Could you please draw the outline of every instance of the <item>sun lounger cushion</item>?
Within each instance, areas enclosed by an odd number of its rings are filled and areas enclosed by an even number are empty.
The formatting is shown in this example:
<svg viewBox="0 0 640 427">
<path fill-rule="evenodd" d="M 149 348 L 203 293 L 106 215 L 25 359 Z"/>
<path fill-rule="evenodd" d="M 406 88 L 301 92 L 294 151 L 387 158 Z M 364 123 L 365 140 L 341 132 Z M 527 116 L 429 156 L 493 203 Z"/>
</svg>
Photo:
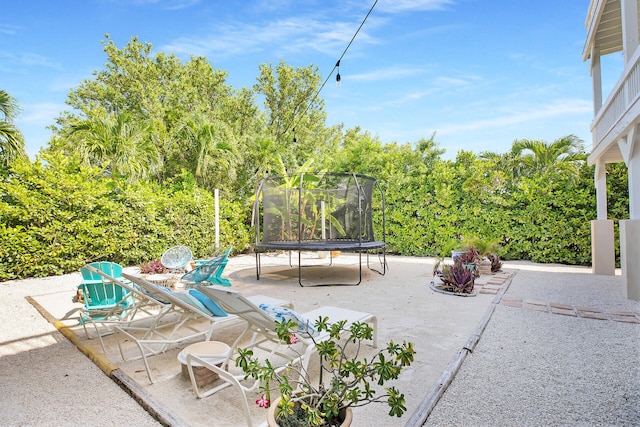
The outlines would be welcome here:
<svg viewBox="0 0 640 427">
<path fill-rule="evenodd" d="M 148 283 L 160 291 L 159 294 L 165 292 L 173 295 L 184 302 L 193 306 L 207 315 L 211 315 L 219 317 L 225 317 L 229 315 L 222 310 L 216 302 L 198 290 L 192 289 L 185 291 L 176 292 L 167 287 L 164 287 L 151 282 Z M 143 292 L 149 295 L 153 298 L 164 304 L 169 304 L 170 302 L 156 293 L 152 293 L 145 289 L 142 289 Z M 136 288 L 140 289 L 140 287 L 136 284 Z"/>
<path fill-rule="evenodd" d="M 259 308 L 277 321 L 281 322 L 286 320 L 290 320 L 294 322 L 298 325 L 298 331 L 307 333 L 313 335 L 315 332 L 311 323 L 301 315 L 289 308 L 280 306 L 275 306 L 267 304 L 260 304 Z"/>
<path fill-rule="evenodd" d="M 188 290 L 190 295 L 196 299 L 201 303 L 214 315 L 220 317 L 224 317 L 229 315 L 222 310 L 218 304 L 210 298 L 201 292 L 195 289 Z"/>
<path fill-rule="evenodd" d="M 179 299 L 185 303 L 195 307 L 202 312 L 208 315 L 212 315 L 209 309 L 204 305 L 196 298 L 188 293 L 189 292 L 183 291 L 185 292 L 172 292 L 172 295 Z"/>
<path fill-rule="evenodd" d="M 164 304 L 168 304 L 171 302 L 170 301 L 161 297 L 156 294 L 152 293 L 146 289 L 142 288 L 138 285 L 136 283 L 135 288 L 150 296 L 160 302 Z M 151 282 L 148 282 L 152 285 L 159 290 L 163 291 L 164 292 L 171 293 L 173 292 L 170 288 L 161 286 Z"/>
</svg>

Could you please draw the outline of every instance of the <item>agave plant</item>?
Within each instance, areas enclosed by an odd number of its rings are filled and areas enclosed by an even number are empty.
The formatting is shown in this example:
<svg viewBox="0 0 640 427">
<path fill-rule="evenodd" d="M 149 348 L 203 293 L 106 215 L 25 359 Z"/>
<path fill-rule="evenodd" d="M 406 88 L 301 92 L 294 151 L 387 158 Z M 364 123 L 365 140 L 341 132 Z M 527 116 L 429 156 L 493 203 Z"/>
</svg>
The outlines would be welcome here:
<svg viewBox="0 0 640 427">
<path fill-rule="evenodd" d="M 457 257 L 452 266 L 448 264 L 439 266 L 434 272 L 440 279 L 442 283 L 439 287 L 443 290 L 455 293 L 462 293 L 469 294 L 473 292 L 475 280 L 475 268 L 463 263 L 460 257 Z"/>
</svg>

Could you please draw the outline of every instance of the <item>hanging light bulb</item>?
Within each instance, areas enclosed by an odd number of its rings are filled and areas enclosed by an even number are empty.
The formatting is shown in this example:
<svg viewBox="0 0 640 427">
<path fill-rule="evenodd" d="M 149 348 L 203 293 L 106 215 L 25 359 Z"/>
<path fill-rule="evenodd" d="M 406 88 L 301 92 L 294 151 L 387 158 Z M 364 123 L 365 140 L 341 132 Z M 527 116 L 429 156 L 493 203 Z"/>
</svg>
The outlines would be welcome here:
<svg viewBox="0 0 640 427">
<path fill-rule="evenodd" d="M 338 60 L 336 64 L 337 69 L 336 82 L 336 87 L 341 87 L 341 78 L 339 70 L 340 62 L 340 60 Z"/>
</svg>

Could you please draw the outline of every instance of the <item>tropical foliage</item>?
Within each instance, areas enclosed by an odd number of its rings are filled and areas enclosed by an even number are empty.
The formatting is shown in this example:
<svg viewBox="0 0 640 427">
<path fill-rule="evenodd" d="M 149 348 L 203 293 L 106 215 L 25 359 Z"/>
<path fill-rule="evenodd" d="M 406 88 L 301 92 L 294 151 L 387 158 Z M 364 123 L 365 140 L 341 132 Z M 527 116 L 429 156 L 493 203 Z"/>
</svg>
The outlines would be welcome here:
<svg viewBox="0 0 640 427">
<path fill-rule="evenodd" d="M 351 407 L 359 407 L 376 402 L 384 402 L 390 407 L 389 415 L 401 417 L 406 411 L 404 394 L 394 387 L 382 387 L 390 381 L 397 380 L 404 369 L 414 361 L 414 343 L 405 341 L 401 344 L 391 341 L 374 355 L 368 358 L 360 356 L 363 340 L 372 340 L 374 329 L 366 322 L 355 322 L 348 326 L 346 320 L 329 323 L 328 317 L 320 317 L 311 325 L 299 325 L 291 319 L 276 322 L 277 337 L 292 350 L 298 339 L 297 333 L 307 334 L 312 341 L 318 355 L 319 379 L 315 380 L 299 361 L 289 363 L 283 367 L 277 367 L 270 359 L 260 360 L 251 349 L 240 349 L 236 364 L 250 377 L 260 381 L 259 390 L 265 394 L 255 403 L 262 407 L 270 407 L 273 393 L 279 394 L 280 400 L 275 413 L 280 426 L 317 426 L 338 425 L 340 412 Z M 314 332 L 328 334 L 327 340 L 315 341 Z"/>
<path fill-rule="evenodd" d="M 12 161 L 26 156 L 24 146 L 24 140 L 22 135 L 19 130 L 15 127 L 13 123 L 19 111 L 19 107 L 17 101 L 4 90 L 0 90 L 0 167 L 8 165 Z"/>
<path fill-rule="evenodd" d="M 144 261 L 157 258 L 169 247 L 179 244 L 188 244 L 196 256 L 203 258 L 215 253 L 215 217 L 213 194 L 199 187 L 188 173 L 163 186 L 150 182 L 132 184 L 121 178 L 106 176 L 101 168 L 83 166 L 78 158 L 57 154 L 47 154 L 32 163 L 24 159 L 13 163 L 10 174 L 0 182 L 0 238 L 4 242 L 0 247 L 0 280 L 60 274 L 79 270 L 85 263 L 106 259 L 125 265 L 136 265 Z M 247 248 L 251 236 L 243 223 L 245 217 L 239 203 L 220 197 L 220 240 L 236 247 Z"/>
<path fill-rule="evenodd" d="M 251 204 L 257 183 L 266 175 L 291 175 L 302 167 L 312 171 L 353 172 L 375 176 L 384 190 L 386 209 L 386 240 L 389 253 L 418 256 L 437 256 L 465 236 L 480 236 L 487 241 L 500 241 L 500 258 L 585 265 L 590 263 L 590 221 L 596 217 L 593 168 L 586 164 L 582 141 L 570 134 L 551 142 L 524 139 L 515 140 L 510 151 L 502 153 L 459 151 L 453 159 L 446 159 L 434 135 L 412 142 L 383 141 L 358 127 L 327 126 L 323 100 L 318 95 L 321 80 L 316 66 L 294 68 L 284 63 L 260 65 L 255 86 L 237 89 L 226 84 L 227 73 L 216 69 L 205 57 L 193 57 L 185 62 L 170 54 L 152 52 L 152 45 L 133 38 L 121 49 L 107 36 L 103 47 L 107 60 L 104 67 L 71 91 L 67 100 L 70 109 L 55 120 L 52 139 L 34 162 L 24 156 L 24 139 L 12 123 L 18 111 L 17 101 L 0 89 L 0 239 L 0 280 L 72 272 L 87 262 L 104 258 L 130 266 L 157 257 L 173 243 L 187 243 L 200 256 L 208 256 L 213 249 L 213 189 L 220 189 L 222 214 L 221 245 L 244 251 L 250 247 Z M 609 218 L 628 219 L 627 171 L 623 164 L 608 165 Z M 374 211 L 374 223 L 381 224 L 380 211 Z"/>
</svg>

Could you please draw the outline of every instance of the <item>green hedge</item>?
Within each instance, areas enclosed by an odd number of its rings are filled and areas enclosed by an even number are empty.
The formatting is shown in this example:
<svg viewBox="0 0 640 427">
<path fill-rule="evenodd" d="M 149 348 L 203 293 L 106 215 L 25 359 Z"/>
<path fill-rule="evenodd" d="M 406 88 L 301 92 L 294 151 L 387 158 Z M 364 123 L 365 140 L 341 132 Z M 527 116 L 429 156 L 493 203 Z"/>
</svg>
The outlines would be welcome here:
<svg viewBox="0 0 640 427">
<path fill-rule="evenodd" d="M 99 260 L 108 260 L 128 266 L 158 258 L 168 248 L 179 243 L 189 246 L 198 259 L 216 254 L 214 200 L 212 193 L 197 187 L 188 174 L 183 177 L 183 181 L 163 186 L 149 182 L 132 184 L 118 178 L 105 177 L 100 169 L 84 167 L 76 161 L 59 156 L 50 156 L 32 163 L 27 161 L 14 163 L 10 174 L 0 182 L 0 239 L 3 243 L 0 249 L 0 280 L 54 275 L 77 271 L 86 263 Z M 220 203 L 220 249 L 233 245 L 235 252 L 248 248 L 251 236 L 244 222 L 246 216 L 239 202 L 230 201 L 222 191 Z"/>
<path fill-rule="evenodd" d="M 215 254 L 214 198 L 210 192 L 197 186 L 192 176 L 186 173 L 172 181 L 161 184 L 149 182 L 133 184 L 99 169 L 85 167 L 76 160 L 50 154 L 32 163 L 27 160 L 15 162 L 0 181 L 0 280 L 53 275 L 76 271 L 88 261 L 109 260 L 128 266 L 156 259 L 168 248 L 177 244 L 186 244 L 199 259 Z M 576 176 L 564 177 L 554 172 L 515 177 L 498 165 L 478 159 L 471 153 L 461 152 L 455 160 L 428 159 L 424 162 L 415 156 L 421 154 L 406 147 L 384 147 L 364 169 L 355 171 L 376 177 L 384 190 L 386 206 L 386 240 L 389 253 L 417 256 L 442 256 L 461 238 L 476 236 L 488 240 L 501 239 L 503 259 L 520 259 L 546 263 L 589 265 L 591 261 L 590 220 L 596 217 L 592 167 L 584 166 Z M 232 245 L 235 253 L 247 251 L 252 241 L 250 197 L 246 195 L 236 200 L 234 195 L 220 191 L 220 250 Z M 609 173 L 610 219 L 628 218 L 626 168 L 613 165 Z M 359 157 L 353 156 L 335 165 L 345 170 L 356 168 L 350 162 Z M 381 224 L 381 214 L 374 211 L 374 222 Z"/>
</svg>

